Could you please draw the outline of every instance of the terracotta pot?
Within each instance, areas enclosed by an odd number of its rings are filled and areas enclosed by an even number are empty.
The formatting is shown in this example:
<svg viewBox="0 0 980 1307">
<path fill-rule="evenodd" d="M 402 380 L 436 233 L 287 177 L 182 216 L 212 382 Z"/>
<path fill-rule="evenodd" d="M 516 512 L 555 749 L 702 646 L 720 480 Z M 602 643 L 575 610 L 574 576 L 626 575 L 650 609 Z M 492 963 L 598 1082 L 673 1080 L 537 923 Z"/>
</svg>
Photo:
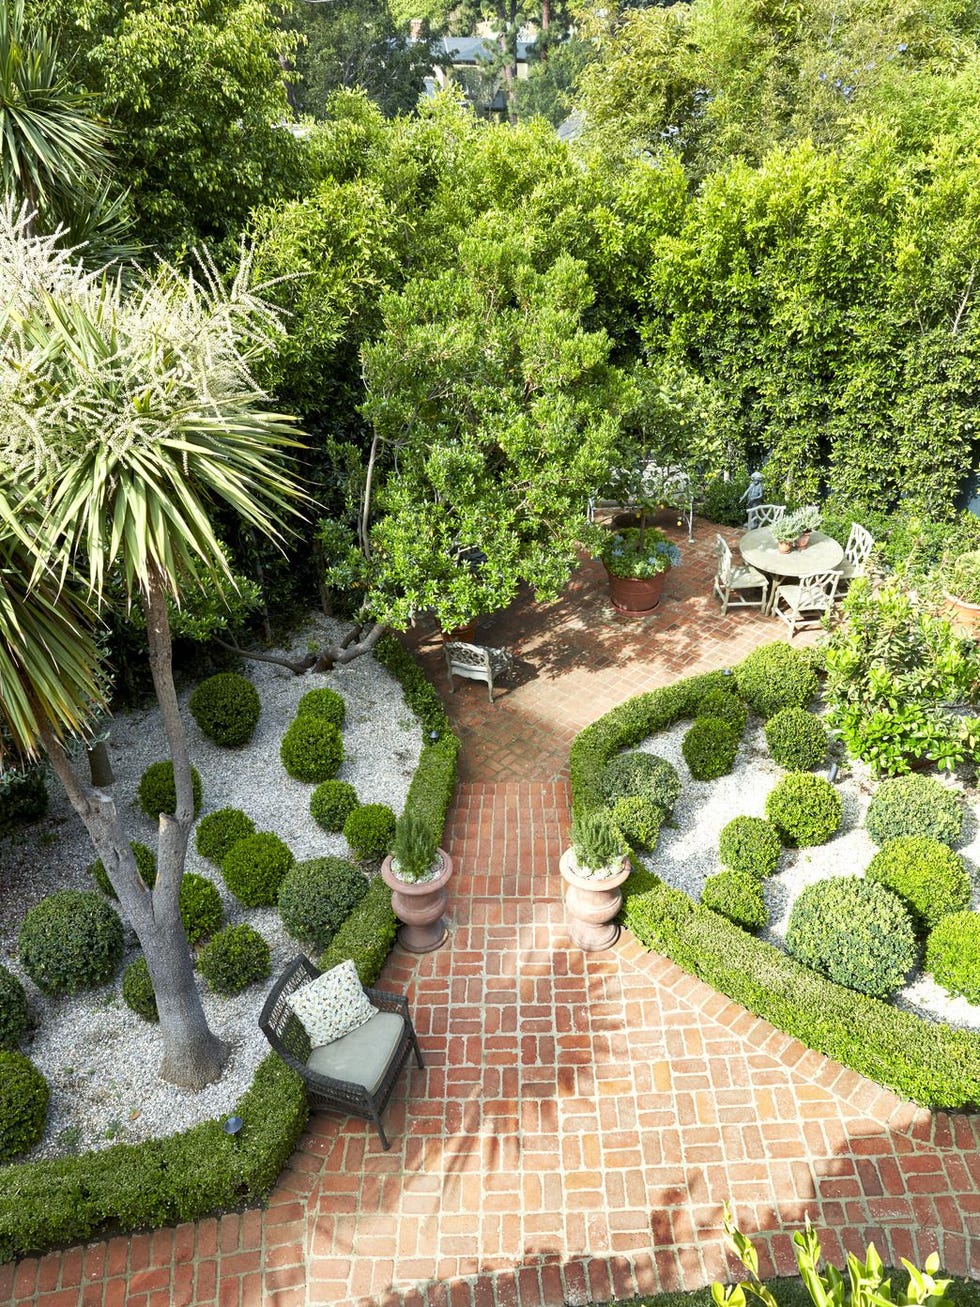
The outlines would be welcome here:
<svg viewBox="0 0 980 1307">
<path fill-rule="evenodd" d="M 959 633 L 974 638 L 980 638 L 980 605 L 970 604 L 943 590 L 943 596 L 949 609 L 950 620 Z"/>
<path fill-rule="evenodd" d="M 472 621 L 449 631 L 441 630 L 441 635 L 444 642 L 474 643 L 475 639 L 477 623 L 478 619 L 473 619 Z"/>
<path fill-rule="evenodd" d="M 403 924 L 398 929 L 398 943 L 407 950 L 416 953 L 430 952 L 438 948 L 446 941 L 448 930 L 444 917 L 448 901 L 447 886 L 452 874 L 453 866 L 450 856 L 440 848 L 437 852 L 443 863 L 437 876 L 422 882 L 409 882 L 401 879 L 392 871 L 390 855 L 383 862 L 380 869 L 382 878 L 392 891 L 392 906 L 396 915 Z"/>
<path fill-rule="evenodd" d="M 664 586 L 666 571 L 649 578 L 630 578 L 614 576 L 606 567 L 613 607 L 622 612 L 632 614 L 644 614 L 654 610 L 660 603 Z"/>
<path fill-rule="evenodd" d="M 796 549 L 803 551 L 808 545 L 810 540 L 811 532 L 808 531 L 801 534 L 797 539 L 796 544 Z"/>
<path fill-rule="evenodd" d="M 568 926 L 573 943 L 585 951 L 598 951 L 607 949 L 617 941 L 620 928 L 615 920 L 623 903 L 620 887 L 630 874 L 631 866 L 628 858 L 624 858 L 620 870 L 609 876 L 601 878 L 582 875 L 573 849 L 569 848 L 560 856 L 559 869 L 566 886 L 565 901 Z"/>
<path fill-rule="evenodd" d="M 792 551 L 794 547 L 793 541 L 777 541 L 777 550 L 781 553 L 788 553 Z"/>
</svg>

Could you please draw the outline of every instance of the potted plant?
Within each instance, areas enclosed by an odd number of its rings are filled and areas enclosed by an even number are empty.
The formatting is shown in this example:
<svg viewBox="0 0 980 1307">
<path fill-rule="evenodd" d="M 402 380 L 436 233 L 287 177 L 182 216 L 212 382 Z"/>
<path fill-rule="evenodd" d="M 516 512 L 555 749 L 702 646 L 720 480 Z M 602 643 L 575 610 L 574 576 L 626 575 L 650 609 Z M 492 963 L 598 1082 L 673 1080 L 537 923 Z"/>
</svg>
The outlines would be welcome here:
<svg viewBox="0 0 980 1307">
<path fill-rule="evenodd" d="M 950 608 L 954 623 L 963 632 L 972 636 L 980 634 L 980 551 L 971 551 L 959 555 L 952 559 L 945 560 L 940 570 L 940 576 L 944 597 Z"/>
<path fill-rule="evenodd" d="M 797 530 L 796 544 L 798 549 L 802 550 L 807 547 L 812 532 L 818 530 L 822 520 L 822 515 L 817 505 L 803 505 L 788 516 Z"/>
<path fill-rule="evenodd" d="M 657 607 L 662 595 L 665 574 L 670 567 L 680 562 L 680 551 L 659 528 L 640 526 L 614 531 L 602 551 L 601 557 L 609 578 L 612 603 L 620 611 L 628 613 L 646 613 Z"/>
<path fill-rule="evenodd" d="M 448 933 L 444 915 L 448 900 L 447 886 L 453 870 L 451 856 L 438 846 L 438 838 L 427 823 L 413 810 L 406 810 L 398 820 L 392 852 L 381 864 L 381 876 L 392 891 L 392 908 L 402 924 L 398 931 L 398 943 L 409 951 L 419 953 L 432 951 L 444 943 Z"/>
<path fill-rule="evenodd" d="M 773 521 L 767 528 L 775 541 L 779 552 L 786 553 L 791 552 L 799 535 L 799 530 L 792 514 L 785 514 Z"/>
<path fill-rule="evenodd" d="M 576 945 L 586 951 L 598 951 L 609 947 L 618 939 L 619 927 L 616 919 L 622 904 L 620 886 L 631 872 L 626 842 L 606 809 L 573 816 L 571 834 L 572 845 L 560 856 L 559 869 L 565 884 L 565 901 L 570 936 Z"/>
</svg>

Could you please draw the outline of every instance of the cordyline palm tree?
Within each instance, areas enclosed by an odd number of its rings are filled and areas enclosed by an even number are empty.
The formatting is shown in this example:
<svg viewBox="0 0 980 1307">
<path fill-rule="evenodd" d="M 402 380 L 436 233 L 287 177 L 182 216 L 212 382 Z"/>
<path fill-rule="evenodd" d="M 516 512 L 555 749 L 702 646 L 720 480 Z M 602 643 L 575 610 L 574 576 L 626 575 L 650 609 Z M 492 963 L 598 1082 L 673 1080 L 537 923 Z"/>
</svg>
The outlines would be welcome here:
<svg viewBox="0 0 980 1307">
<path fill-rule="evenodd" d="M 235 510 L 252 528 L 278 539 L 300 493 L 283 461 L 297 434 L 289 419 L 264 407 L 267 398 L 252 380 L 248 362 L 273 341 L 279 324 L 250 285 L 246 258 L 233 285 L 225 290 L 206 263 L 201 276 L 183 276 L 167 266 L 139 277 L 124 290 L 121 279 L 87 273 L 7 211 L 0 216 L 0 410 L 0 494 L 10 502 L 25 487 L 39 487 L 45 510 L 30 580 L 32 596 L 50 593 L 52 570 L 68 586 L 77 572 L 97 605 L 111 572 L 121 575 L 129 598 L 144 608 L 151 672 L 174 769 L 177 811 L 160 816 L 158 876 L 152 891 L 141 879 L 112 796 L 77 774 L 62 736 L 71 723 L 38 700 L 34 723 L 21 713 L 13 744 L 29 757 L 42 745 L 90 835 L 143 948 L 153 982 L 164 1044 L 161 1077 L 197 1089 L 219 1076 L 226 1050 L 206 1024 L 179 911 L 179 892 L 194 809 L 189 757 L 173 679 L 167 603 L 203 575 L 230 575 L 209 511 L 219 502 Z M 3 258 L 5 250 L 21 254 L 15 269 Z M 36 689 L 25 670 L 28 701 Z M 10 657 L 10 631 L 0 628 Z"/>
</svg>

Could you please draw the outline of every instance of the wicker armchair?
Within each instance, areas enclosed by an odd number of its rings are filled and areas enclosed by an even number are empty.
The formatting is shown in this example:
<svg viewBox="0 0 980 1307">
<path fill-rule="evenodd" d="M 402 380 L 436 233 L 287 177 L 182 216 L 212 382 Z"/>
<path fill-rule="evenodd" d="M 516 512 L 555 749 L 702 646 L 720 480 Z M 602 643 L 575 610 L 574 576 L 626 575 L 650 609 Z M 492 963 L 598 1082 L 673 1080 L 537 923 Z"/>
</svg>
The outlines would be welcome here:
<svg viewBox="0 0 980 1307">
<path fill-rule="evenodd" d="M 304 1079 L 313 1110 L 334 1110 L 374 1121 L 383 1149 L 390 1147 L 381 1122 L 381 1113 L 387 1104 L 402 1066 L 413 1049 L 418 1067 L 424 1064 L 405 998 L 366 987 L 363 991 L 380 1013 L 348 1035 L 313 1050 L 305 1028 L 286 1003 L 286 997 L 322 973 L 303 955 L 299 955 L 278 979 L 267 998 L 259 1018 L 259 1025 L 275 1052 Z"/>
</svg>

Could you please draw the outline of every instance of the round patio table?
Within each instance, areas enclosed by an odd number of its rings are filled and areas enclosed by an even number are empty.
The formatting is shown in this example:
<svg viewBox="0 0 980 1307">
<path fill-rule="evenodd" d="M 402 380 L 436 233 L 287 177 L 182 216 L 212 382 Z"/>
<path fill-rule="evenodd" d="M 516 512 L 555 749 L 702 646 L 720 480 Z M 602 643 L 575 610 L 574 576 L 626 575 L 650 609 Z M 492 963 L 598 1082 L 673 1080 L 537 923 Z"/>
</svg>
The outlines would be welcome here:
<svg viewBox="0 0 980 1307">
<path fill-rule="evenodd" d="M 812 531 L 809 543 L 804 550 L 794 549 L 786 553 L 780 552 L 769 528 L 761 527 L 746 533 L 739 542 L 739 548 L 745 562 L 775 581 L 801 577 L 817 573 L 837 570 L 844 559 L 844 549 L 838 542 L 820 531 Z M 772 612 L 778 586 L 771 584 L 765 612 Z"/>
</svg>

